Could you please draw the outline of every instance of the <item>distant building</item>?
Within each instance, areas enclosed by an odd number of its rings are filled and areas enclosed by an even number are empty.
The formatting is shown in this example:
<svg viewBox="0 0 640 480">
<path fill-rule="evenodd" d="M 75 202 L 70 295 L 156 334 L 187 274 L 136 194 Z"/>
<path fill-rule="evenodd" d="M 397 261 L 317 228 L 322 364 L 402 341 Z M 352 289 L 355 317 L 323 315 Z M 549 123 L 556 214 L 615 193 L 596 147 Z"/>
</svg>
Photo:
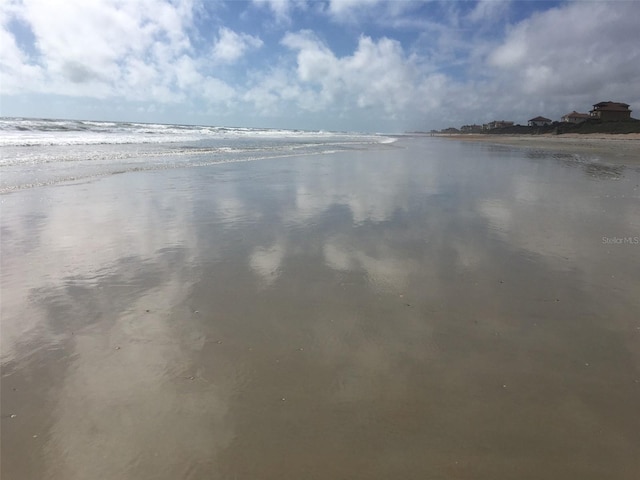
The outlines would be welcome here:
<svg viewBox="0 0 640 480">
<path fill-rule="evenodd" d="M 601 102 L 593 105 L 593 110 L 589 111 L 592 118 L 597 118 L 606 121 L 612 121 L 629 120 L 631 117 L 631 111 L 628 104 L 608 101 L 606 102 Z"/>
<path fill-rule="evenodd" d="M 561 117 L 561 121 L 567 123 L 573 123 L 575 124 L 580 123 L 590 118 L 590 115 L 586 113 L 579 113 L 575 111 L 572 111 L 572 112 Z"/>
<path fill-rule="evenodd" d="M 478 125 L 474 124 L 472 125 L 463 125 L 460 129 L 462 133 L 477 133 L 481 132 L 483 128 L 482 125 Z"/>
<path fill-rule="evenodd" d="M 482 128 L 484 130 L 490 130 L 494 129 L 499 128 L 509 127 L 514 125 L 514 122 L 501 120 L 502 121 L 494 121 L 483 125 Z"/>
<path fill-rule="evenodd" d="M 541 116 L 538 116 L 529 120 L 528 121 L 528 126 L 534 127 L 551 125 L 552 124 L 552 120 Z"/>
</svg>

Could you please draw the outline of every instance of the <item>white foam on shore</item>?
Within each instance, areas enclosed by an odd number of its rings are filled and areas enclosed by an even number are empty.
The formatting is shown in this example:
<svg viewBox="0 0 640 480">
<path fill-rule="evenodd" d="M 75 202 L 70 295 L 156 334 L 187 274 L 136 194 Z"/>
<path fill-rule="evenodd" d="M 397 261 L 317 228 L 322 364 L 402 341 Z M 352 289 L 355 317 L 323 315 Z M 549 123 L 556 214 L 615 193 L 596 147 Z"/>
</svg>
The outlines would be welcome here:
<svg viewBox="0 0 640 480">
<path fill-rule="evenodd" d="M 0 119 L 0 144 L 2 151 L 0 158 L 0 194 L 16 190 L 128 172 L 190 167 L 288 157 L 321 154 L 393 144 L 397 139 L 380 135 L 286 130 L 146 124 L 53 120 L 13 119 Z"/>
<path fill-rule="evenodd" d="M 356 141 L 366 139 L 372 142 L 387 142 L 387 137 L 377 135 L 340 132 L 313 131 L 257 128 L 152 124 L 62 120 L 11 118 L 0 118 L 0 146 L 34 146 L 79 145 L 169 143 L 209 140 L 244 138 L 282 139 L 289 138 L 301 141 L 316 139 L 340 139 L 344 141 Z"/>
</svg>

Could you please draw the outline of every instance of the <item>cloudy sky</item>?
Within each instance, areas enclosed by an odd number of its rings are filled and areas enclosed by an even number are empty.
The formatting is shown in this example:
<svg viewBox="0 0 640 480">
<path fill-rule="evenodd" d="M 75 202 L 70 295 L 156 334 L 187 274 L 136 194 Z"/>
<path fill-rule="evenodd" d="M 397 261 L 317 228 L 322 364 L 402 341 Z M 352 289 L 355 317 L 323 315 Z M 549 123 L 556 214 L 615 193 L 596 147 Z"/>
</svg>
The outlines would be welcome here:
<svg viewBox="0 0 640 480">
<path fill-rule="evenodd" d="M 601 100 L 629 102 L 636 118 L 640 117 L 640 1 L 482 1 L 274 0 L 234 1 L 192 0 L 0 0 L 0 113 L 4 116 L 20 116 L 336 130 L 392 132 L 438 128 L 503 119 L 523 123 L 539 114 L 554 119 L 573 110 L 585 112 Z"/>
</svg>

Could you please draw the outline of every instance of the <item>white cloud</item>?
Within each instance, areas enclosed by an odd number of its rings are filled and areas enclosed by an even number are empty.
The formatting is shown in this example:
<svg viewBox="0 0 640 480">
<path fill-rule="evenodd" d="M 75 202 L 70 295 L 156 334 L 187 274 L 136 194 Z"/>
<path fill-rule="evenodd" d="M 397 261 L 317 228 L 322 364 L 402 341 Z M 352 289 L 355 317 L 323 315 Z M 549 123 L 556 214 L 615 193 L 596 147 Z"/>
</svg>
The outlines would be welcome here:
<svg viewBox="0 0 640 480">
<path fill-rule="evenodd" d="M 259 48 L 264 44 L 260 38 L 250 35 L 242 33 L 237 33 L 225 27 L 220 27 L 218 39 L 214 46 L 213 53 L 215 59 L 224 62 L 234 62 L 244 55 L 246 51 L 252 48 Z"/>
<path fill-rule="evenodd" d="M 503 18 L 509 8 L 510 0 L 479 0 L 472 11 L 468 14 L 467 18 L 472 22 L 477 23 L 485 22 L 486 23 L 492 23 Z"/>
<path fill-rule="evenodd" d="M 237 96 L 236 90 L 231 86 L 225 82 L 214 77 L 206 77 L 201 85 L 203 97 L 211 103 L 218 104 L 225 104 L 230 105 Z"/>
<path fill-rule="evenodd" d="M 330 0 L 328 10 L 330 14 L 338 18 L 353 15 L 358 10 L 366 9 L 376 5 L 382 3 L 382 0 Z"/>
<path fill-rule="evenodd" d="M 9 15 L 9 8 L 0 8 L 0 71 L 2 74 L 2 89 L 6 92 L 13 92 L 22 89 L 29 89 L 33 85 L 37 85 L 42 82 L 43 72 L 41 66 L 34 63 L 19 47 L 14 36 L 9 31 L 8 25 L 15 15 Z"/>
<path fill-rule="evenodd" d="M 417 8 L 420 8 L 421 4 L 426 2 L 406 1 L 370 0 L 330 0 L 324 12 L 332 20 L 337 23 L 359 24 L 364 25 L 370 22 L 376 24 L 389 26 L 400 29 L 405 28 L 413 29 L 419 28 L 424 25 L 424 19 L 418 19 L 409 13 Z"/>
<path fill-rule="evenodd" d="M 518 92 L 550 98 L 567 94 L 606 95 L 632 96 L 638 101 L 640 94 L 640 30 L 636 21 L 640 14 L 640 2 L 591 2 L 587 5 L 581 2 L 567 5 L 537 14 L 513 27 L 507 35 L 504 41 L 488 58 L 489 65 L 497 70 L 498 79 L 507 81 L 513 95 Z"/>
<path fill-rule="evenodd" d="M 384 37 L 377 41 L 362 35 L 353 54 L 339 58 L 309 30 L 296 33 L 288 33 L 282 40 L 283 45 L 297 52 L 296 64 L 297 78 L 300 83 L 314 86 L 317 90 L 316 100 L 319 105 L 339 107 L 345 109 L 356 108 L 360 109 L 379 108 L 388 114 L 399 114 L 413 102 L 422 82 L 429 80 L 421 77 L 411 58 L 407 58 L 399 42 Z"/>
<path fill-rule="evenodd" d="M 168 63 L 178 55 L 190 48 L 189 38 L 183 31 L 186 24 L 190 22 L 191 2 L 185 2 L 177 7 L 160 0 L 135 0 L 119 5 L 106 0 L 87 2 L 80 0 L 57 1 L 23 0 L 14 4 L 14 16 L 28 26 L 35 39 L 34 47 L 37 51 L 37 67 L 43 72 L 37 84 L 27 78 L 15 65 L 26 64 L 19 58 L 13 58 L 13 74 L 10 78 L 10 85 L 17 87 L 25 83 L 35 90 L 66 95 L 85 95 L 99 98 L 118 94 L 128 96 L 134 96 L 150 90 L 147 82 L 153 81 L 156 88 L 170 81 L 166 74 Z M 153 55 L 160 51 L 154 48 L 160 39 L 166 39 L 164 45 L 167 55 L 163 58 Z M 139 90 L 130 91 L 127 79 L 144 83 Z M 2 34 L 7 36 L 6 23 Z"/>
<path fill-rule="evenodd" d="M 265 7 L 271 11 L 275 18 L 276 22 L 283 24 L 289 24 L 291 21 L 291 14 L 294 9 L 306 10 L 307 4 L 306 0 L 253 0 L 253 4 L 254 4 L 260 7 Z"/>
<path fill-rule="evenodd" d="M 309 111 L 317 110 L 317 105 L 313 99 L 313 94 L 306 90 L 299 84 L 295 80 L 289 70 L 282 68 L 275 68 L 267 72 L 260 72 L 251 79 L 251 85 L 245 92 L 243 96 L 243 100 L 252 105 L 255 110 L 261 115 L 266 116 L 276 116 L 284 111 L 285 107 L 295 104 L 299 107 Z"/>
<path fill-rule="evenodd" d="M 192 0 L 175 3 L 164 0 L 133 0 L 122 3 L 108 0 L 85 1 L 81 0 L 49 1 L 39 0 L 16 0 L 1 18 L 0 42 L 2 47 L 0 55 L 3 77 L 3 93 L 8 94 L 36 92 L 68 96 L 81 96 L 103 99 L 118 97 L 133 101 L 158 101 L 164 103 L 184 102 L 195 96 L 209 103 L 228 103 L 235 95 L 235 90 L 223 81 L 207 73 L 207 62 L 194 51 L 190 37 L 193 26 L 194 5 Z M 216 47 L 220 59 L 226 61 L 236 60 L 246 49 L 262 45 L 258 38 L 224 30 Z M 33 34 L 33 55 L 29 57 L 21 47 L 17 37 L 9 28 L 11 22 L 19 22 Z"/>
</svg>

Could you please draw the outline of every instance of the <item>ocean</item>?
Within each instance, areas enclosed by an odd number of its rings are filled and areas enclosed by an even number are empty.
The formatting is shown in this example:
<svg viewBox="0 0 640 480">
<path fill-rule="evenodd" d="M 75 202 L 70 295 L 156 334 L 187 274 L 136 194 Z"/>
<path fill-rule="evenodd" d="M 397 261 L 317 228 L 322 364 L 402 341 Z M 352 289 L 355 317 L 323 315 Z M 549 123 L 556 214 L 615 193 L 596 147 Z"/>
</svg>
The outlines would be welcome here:
<svg viewBox="0 0 640 480">
<path fill-rule="evenodd" d="M 86 179 L 133 171 L 203 166 L 211 164 L 250 161 L 287 156 L 318 154 L 361 148 L 394 142 L 395 138 L 383 135 L 335 132 L 254 128 L 156 124 L 71 120 L 16 118 L 0 118 L 0 193 L 20 189 Z"/>
</svg>

